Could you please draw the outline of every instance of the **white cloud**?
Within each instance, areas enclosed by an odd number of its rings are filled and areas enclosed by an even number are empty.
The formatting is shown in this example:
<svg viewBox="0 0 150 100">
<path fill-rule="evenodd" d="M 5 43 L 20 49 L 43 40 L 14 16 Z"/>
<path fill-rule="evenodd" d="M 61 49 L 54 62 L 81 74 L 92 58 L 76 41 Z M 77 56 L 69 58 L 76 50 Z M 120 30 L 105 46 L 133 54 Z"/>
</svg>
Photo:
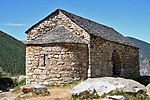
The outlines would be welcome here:
<svg viewBox="0 0 150 100">
<path fill-rule="evenodd" d="M 3 23 L 3 25 L 10 26 L 16 26 L 17 27 L 22 26 L 26 26 L 26 24 L 18 23 Z"/>
</svg>

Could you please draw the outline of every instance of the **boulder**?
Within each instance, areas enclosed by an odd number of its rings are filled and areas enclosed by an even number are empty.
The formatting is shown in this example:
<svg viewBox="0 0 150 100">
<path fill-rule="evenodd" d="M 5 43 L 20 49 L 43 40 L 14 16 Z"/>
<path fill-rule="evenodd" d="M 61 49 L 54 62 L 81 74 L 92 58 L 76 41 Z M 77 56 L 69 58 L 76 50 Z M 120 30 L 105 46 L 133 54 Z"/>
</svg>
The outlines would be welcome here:
<svg viewBox="0 0 150 100">
<path fill-rule="evenodd" d="M 127 92 L 136 93 L 140 91 L 146 92 L 146 90 L 145 86 L 133 80 L 129 79 L 120 78 L 118 77 L 119 78 L 109 77 L 104 77 L 100 78 L 92 78 L 92 79 L 90 78 L 80 83 L 71 90 L 71 94 L 74 96 L 79 96 L 83 94 L 84 93 L 89 94 L 87 95 L 92 95 L 99 94 L 97 95 L 101 96 L 105 94 L 107 94 L 111 92 L 118 92 L 116 91 Z"/>
<path fill-rule="evenodd" d="M 38 84 L 28 84 L 26 85 L 21 87 L 21 91 L 26 94 L 27 93 L 34 92 L 43 94 L 44 93 L 49 93 L 49 92 L 46 86 L 45 86 Z"/>
<path fill-rule="evenodd" d="M 150 82 L 146 87 L 147 91 L 150 92 Z"/>
</svg>

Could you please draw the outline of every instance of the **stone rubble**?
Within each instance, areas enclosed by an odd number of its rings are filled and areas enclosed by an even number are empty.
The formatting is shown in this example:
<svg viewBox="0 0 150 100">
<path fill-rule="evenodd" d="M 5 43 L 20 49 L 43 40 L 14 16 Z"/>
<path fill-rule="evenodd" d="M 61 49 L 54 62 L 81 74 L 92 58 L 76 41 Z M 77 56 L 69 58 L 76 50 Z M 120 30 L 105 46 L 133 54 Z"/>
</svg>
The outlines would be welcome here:
<svg viewBox="0 0 150 100">
<path fill-rule="evenodd" d="M 50 93 L 49 92 L 46 86 L 45 86 L 38 84 L 29 84 L 25 85 L 21 87 L 20 87 L 22 92 L 26 94 L 28 93 L 32 93 L 33 92 L 42 94 L 46 93 Z"/>
</svg>

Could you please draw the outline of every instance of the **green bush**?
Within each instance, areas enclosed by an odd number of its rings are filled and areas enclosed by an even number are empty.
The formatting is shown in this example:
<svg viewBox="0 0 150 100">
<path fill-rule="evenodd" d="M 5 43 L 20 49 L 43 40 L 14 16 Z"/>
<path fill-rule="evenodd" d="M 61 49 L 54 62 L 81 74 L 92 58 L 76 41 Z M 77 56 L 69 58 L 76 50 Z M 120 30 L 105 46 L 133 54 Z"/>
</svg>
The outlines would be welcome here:
<svg viewBox="0 0 150 100">
<path fill-rule="evenodd" d="M 18 92 L 19 91 L 21 86 L 26 85 L 26 80 L 23 80 L 15 84 L 14 91 L 12 92 Z"/>
<path fill-rule="evenodd" d="M 89 100 L 98 99 L 99 97 L 97 94 L 93 96 L 82 95 L 80 96 L 73 96 L 72 95 L 71 100 Z"/>
<path fill-rule="evenodd" d="M 121 95 L 125 97 L 125 100 L 149 100 L 150 99 L 148 95 L 144 92 L 132 93 L 118 92 L 114 93 L 110 93 L 107 95 L 112 95 L 110 96 L 117 95 Z"/>
</svg>

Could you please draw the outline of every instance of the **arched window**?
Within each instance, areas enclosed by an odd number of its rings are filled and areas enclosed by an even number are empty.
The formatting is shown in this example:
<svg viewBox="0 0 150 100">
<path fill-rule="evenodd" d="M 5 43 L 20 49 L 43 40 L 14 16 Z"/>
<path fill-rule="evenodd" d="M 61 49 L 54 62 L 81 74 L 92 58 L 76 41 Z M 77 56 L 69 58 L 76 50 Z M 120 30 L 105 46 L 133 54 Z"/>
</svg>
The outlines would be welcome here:
<svg viewBox="0 0 150 100">
<path fill-rule="evenodd" d="M 118 50 L 114 50 L 113 54 L 112 55 L 113 69 L 113 75 L 116 76 L 120 76 L 121 74 L 121 56 Z"/>
</svg>

